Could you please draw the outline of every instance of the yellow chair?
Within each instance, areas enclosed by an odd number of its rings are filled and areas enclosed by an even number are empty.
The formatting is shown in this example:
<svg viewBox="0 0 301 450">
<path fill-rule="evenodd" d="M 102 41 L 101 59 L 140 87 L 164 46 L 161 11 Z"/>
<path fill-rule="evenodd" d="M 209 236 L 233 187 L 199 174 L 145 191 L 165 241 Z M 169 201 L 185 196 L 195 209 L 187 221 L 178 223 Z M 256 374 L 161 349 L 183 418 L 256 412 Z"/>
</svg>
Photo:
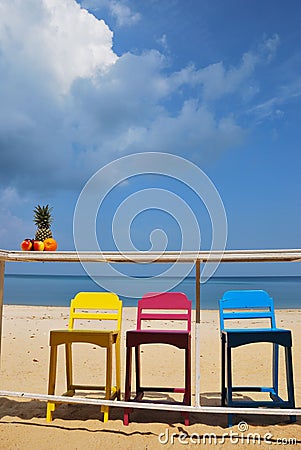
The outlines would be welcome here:
<svg viewBox="0 0 301 450">
<path fill-rule="evenodd" d="M 65 344 L 66 366 L 66 373 L 67 391 L 62 395 L 67 396 L 73 396 L 76 390 L 105 390 L 105 400 L 116 399 L 120 400 L 120 384 L 121 380 L 120 367 L 120 336 L 122 313 L 122 302 L 115 293 L 103 292 L 79 292 L 72 301 L 71 299 L 69 325 L 67 330 L 52 330 L 50 333 L 50 352 L 48 394 L 55 395 L 56 370 L 57 366 L 57 349 L 59 345 Z M 90 343 L 101 347 L 106 348 L 106 382 L 105 386 L 90 386 L 73 384 L 72 355 L 72 343 Z M 76 319 L 87 320 L 105 320 L 116 321 L 116 329 L 112 330 L 90 330 L 74 329 L 74 322 Z M 47 422 L 52 421 L 52 414 L 56 406 L 61 402 L 48 401 L 46 418 Z M 112 386 L 112 356 L 114 343 L 115 345 L 116 369 L 116 386 Z M 102 406 L 101 410 L 104 414 L 104 423 L 109 419 L 109 406 Z"/>
</svg>

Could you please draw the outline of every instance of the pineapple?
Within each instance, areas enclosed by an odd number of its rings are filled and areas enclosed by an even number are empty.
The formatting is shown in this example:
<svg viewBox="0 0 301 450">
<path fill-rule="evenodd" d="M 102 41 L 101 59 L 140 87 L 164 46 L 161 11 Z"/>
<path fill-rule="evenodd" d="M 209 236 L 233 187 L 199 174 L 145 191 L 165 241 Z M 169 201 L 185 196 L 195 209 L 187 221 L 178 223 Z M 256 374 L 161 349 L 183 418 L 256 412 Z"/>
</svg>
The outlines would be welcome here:
<svg viewBox="0 0 301 450">
<path fill-rule="evenodd" d="M 37 226 L 38 228 L 35 235 L 35 240 L 44 241 L 45 239 L 52 238 L 52 233 L 50 227 L 53 220 L 53 218 L 51 214 L 51 212 L 53 208 L 48 205 L 44 206 L 37 205 L 33 211 L 34 213 L 34 222 Z"/>
</svg>

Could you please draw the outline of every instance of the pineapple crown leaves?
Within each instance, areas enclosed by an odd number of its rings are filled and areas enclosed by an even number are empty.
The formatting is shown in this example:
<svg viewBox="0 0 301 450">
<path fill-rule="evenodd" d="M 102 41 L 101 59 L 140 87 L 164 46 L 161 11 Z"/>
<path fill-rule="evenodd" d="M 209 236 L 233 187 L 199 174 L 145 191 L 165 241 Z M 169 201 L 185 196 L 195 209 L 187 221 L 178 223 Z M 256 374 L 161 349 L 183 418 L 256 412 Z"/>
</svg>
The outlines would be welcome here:
<svg viewBox="0 0 301 450">
<path fill-rule="evenodd" d="M 51 223 L 53 222 L 53 218 L 51 214 L 53 208 L 51 206 L 50 208 L 48 204 L 44 206 L 37 205 L 33 211 L 34 213 L 34 223 L 39 227 L 50 227 Z"/>
</svg>

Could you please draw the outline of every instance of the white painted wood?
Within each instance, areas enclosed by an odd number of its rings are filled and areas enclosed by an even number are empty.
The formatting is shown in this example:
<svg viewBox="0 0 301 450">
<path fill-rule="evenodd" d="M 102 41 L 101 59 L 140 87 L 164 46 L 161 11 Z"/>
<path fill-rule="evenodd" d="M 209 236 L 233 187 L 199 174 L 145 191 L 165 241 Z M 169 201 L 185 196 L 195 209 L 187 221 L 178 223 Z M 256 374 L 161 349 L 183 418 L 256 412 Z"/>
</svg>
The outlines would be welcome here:
<svg viewBox="0 0 301 450">
<path fill-rule="evenodd" d="M 199 323 L 195 323 L 195 405 L 196 407 L 200 407 L 200 393 L 201 379 L 200 367 L 201 345 L 201 324 Z"/>
<path fill-rule="evenodd" d="M 120 263 L 177 263 L 196 262 L 197 258 L 205 262 L 269 262 L 278 261 L 280 262 L 297 261 L 301 262 L 301 249 L 289 249 L 283 250 L 239 250 L 213 251 L 171 251 L 162 253 L 154 252 L 125 252 L 121 253 L 117 252 L 66 252 L 62 251 L 48 252 L 28 251 L 30 252 L 0 250 L 0 261 L 6 261 L 35 262 L 95 262 Z"/>
<path fill-rule="evenodd" d="M 195 283 L 196 308 L 196 312 L 195 335 L 195 405 L 199 407 L 200 405 L 200 382 L 201 378 L 200 369 L 201 344 L 200 324 L 201 316 L 200 318 L 201 306 L 201 294 L 200 290 L 201 284 L 201 262 L 198 258 L 195 264 L 196 268 Z"/>
<path fill-rule="evenodd" d="M 237 414 L 274 415 L 301 415 L 301 409 L 299 408 L 294 409 L 268 408 L 253 408 L 231 407 L 188 406 L 184 405 L 167 403 L 157 403 L 129 402 L 82 397 L 72 397 L 41 394 L 22 392 L 4 391 L 0 391 L 0 397 L 12 397 L 34 399 L 42 401 L 54 401 L 64 403 L 99 405 L 124 408 L 129 408 L 161 410 L 185 412 L 216 413 L 228 414 L 231 413 Z"/>
</svg>

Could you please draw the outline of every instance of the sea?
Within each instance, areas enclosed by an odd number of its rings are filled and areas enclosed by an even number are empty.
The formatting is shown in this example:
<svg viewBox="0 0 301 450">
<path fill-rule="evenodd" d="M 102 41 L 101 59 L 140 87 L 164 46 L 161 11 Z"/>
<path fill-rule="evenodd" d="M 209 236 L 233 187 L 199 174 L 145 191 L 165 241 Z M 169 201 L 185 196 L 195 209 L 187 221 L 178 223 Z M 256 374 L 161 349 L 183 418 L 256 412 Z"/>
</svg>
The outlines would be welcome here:
<svg viewBox="0 0 301 450">
<path fill-rule="evenodd" d="M 81 291 L 105 291 L 101 284 L 101 280 L 97 283 L 87 275 L 61 275 L 5 274 L 4 289 L 4 304 L 52 306 L 69 306 L 71 298 Z M 201 309 L 218 309 L 218 301 L 226 290 L 251 289 L 264 289 L 274 299 L 275 309 L 301 309 L 301 276 L 216 276 L 201 284 Z M 126 291 L 126 282 L 132 289 L 137 279 L 130 277 L 121 277 L 115 276 L 110 279 L 110 290 L 118 294 L 123 301 L 123 305 L 127 307 L 133 307 L 137 305 L 138 298 L 119 294 Z M 195 308 L 195 277 L 189 276 L 184 279 L 173 278 L 168 280 L 172 291 L 184 292 L 193 303 Z M 158 292 L 162 290 L 162 278 L 155 276 L 152 280 L 152 292 Z M 108 279 L 104 284 L 107 285 Z"/>
</svg>

